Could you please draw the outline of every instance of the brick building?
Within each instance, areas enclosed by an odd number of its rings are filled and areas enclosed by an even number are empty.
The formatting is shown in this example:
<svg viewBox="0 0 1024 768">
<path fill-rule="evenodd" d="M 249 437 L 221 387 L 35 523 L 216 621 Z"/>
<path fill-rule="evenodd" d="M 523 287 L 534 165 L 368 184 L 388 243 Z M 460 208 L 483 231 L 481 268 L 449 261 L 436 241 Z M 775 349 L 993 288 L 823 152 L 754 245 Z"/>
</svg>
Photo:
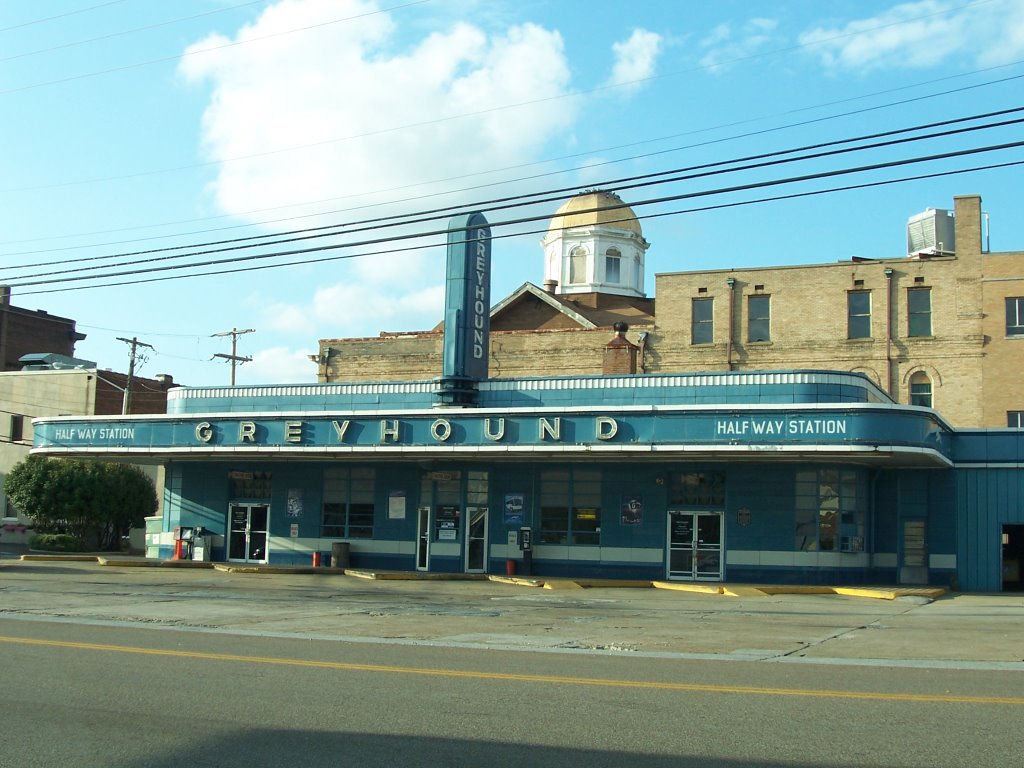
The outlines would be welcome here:
<svg viewBox="0 0 1024 768">
<path fill-rule="evenodd" d="M 52 315 L 42 310 L 29 310 L 11 305 L 11 289 L 7 286 L 0 286 L 0 367 L 0 371 L 17 371 L 22 369 L 21 357 L 29 353 L 50 352 L 73 357 L 75 343 L 84 339 L 87 335 L 77 332 L 75 320 Z"/>
<path fill-rule="evenodd" d="M 545 239 L 545 288 L 527 283 L 491 310 L 490 375 L 498 378 L 624 372 L 606 368 L 606 345 L 622 342 L 612 331 L 616 323 L 627 323 L 638 373 L 663 373 L 816 369 L 860 372 L 898 402 L 936 408 L 951 424 L 994 427 L 1018 426 L 1024 409 L 1016 342 L 1024 340 L 1024 252 L 989 253 L 983 246 L 981 198 L 974 195 L 956 197 L 953 211 L 931 210 L 911 221 L 907 231 L 926 239 L 908 244 L 909 256 L 805 265 L 666 273 L 655 276 L 657 303 L 643 294 L 643 256 L 648 246 L 634 213 L 615 194 L 589 192 L 571 199 L 555 214 Z M 386 333 L 374 338 L 321 340 L 319 382 L 433 378 L 441 368 L 442 326 L 424 332 Z"/>
</svg>

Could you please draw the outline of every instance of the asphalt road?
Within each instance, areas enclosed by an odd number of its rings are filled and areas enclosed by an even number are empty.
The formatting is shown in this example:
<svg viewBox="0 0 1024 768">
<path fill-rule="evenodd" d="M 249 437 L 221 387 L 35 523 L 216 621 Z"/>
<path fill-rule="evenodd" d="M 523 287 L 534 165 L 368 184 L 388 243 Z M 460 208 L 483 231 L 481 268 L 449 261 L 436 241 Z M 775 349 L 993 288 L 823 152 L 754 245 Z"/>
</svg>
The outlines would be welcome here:
<svg viewBox="0 0 1024 768">
<path fill-rule="evenodd" d="M 791 665 L 602 654 L 560 654 L 333 641 L 0 619 L 0 645 L 4 660 L 4 732 L 0 755 L 1 766 L 108 766 L 112 768 L 200 766 L 604 766 L 737 768 L 741 766 L 1019 766 L 1024 698 L 1002 672 L 818 665 Z"/>
<path fill-rule="evenodd" d="M 0 767 L 275 766 L 708 766 L 712 768 L 826 766 L 1024 766 L 1024 660 L 1024 595 L 958 595 L 938 600 L 876 600 L 816 595 L 734 598 L 643 589 L 540 590 L 487 582 L 368 581 L 340 575 L 240 574 L 161 568 L 109 568 L 92 563 L 4 561 L 0 568 L 0 645 L 4 715 L 0 743 Z"/>
</svg>

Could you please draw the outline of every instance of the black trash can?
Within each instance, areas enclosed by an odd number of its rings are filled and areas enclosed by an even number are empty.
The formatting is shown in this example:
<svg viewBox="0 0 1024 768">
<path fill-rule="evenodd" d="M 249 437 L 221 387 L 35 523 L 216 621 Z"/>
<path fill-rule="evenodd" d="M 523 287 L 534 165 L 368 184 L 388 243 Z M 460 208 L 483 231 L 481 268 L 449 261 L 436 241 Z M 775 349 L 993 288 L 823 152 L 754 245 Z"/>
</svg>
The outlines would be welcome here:
<svg viewBox="0 0 1024 768">
<path fill-rule="evenodd" d="M 331 567 L 336 568 L 348 568 L 350 561 L 350 544 L 347 542 L 332 542 L 331 559 Z"/>
</svg>

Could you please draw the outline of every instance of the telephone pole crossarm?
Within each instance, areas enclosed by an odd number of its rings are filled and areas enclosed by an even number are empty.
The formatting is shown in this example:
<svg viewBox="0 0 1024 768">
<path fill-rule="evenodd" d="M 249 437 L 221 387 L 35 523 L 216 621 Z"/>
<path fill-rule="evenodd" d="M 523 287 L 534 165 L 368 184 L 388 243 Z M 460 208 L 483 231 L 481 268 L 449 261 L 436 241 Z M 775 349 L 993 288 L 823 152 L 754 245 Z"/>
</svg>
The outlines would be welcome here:
<svg viewBox="0 0 1024 768">
<path fill-rule="evenodd" d="M 140 347 L 155 349 L 152 345 L 138 341 L 137 336 L 130 339 L 120 337 L 116 337 L 116 339 L 130 345 L 130 359 L 126 385 L 124 390 L 122 406 L 122 415 L 126 415 L 129 413 L 132 387 L 137 356 L 137 349 Z"/>
<path fill-rule="evenodd" d="M 233 328 L 231 331 L 220 332 L 211 335 L 211 337 L 231 337 L 231 354 L 215 353 L 212 357 L 228 359 L 231 363 L 231 385 L 234 386 L 236 382 L 236 366 L 243 363 L 252 361 L 252 357 L 237 355 L 237 340 L 238 336 L 255 332 L 255 329 L 247 329 L 241 330 Z"/>
</svg>

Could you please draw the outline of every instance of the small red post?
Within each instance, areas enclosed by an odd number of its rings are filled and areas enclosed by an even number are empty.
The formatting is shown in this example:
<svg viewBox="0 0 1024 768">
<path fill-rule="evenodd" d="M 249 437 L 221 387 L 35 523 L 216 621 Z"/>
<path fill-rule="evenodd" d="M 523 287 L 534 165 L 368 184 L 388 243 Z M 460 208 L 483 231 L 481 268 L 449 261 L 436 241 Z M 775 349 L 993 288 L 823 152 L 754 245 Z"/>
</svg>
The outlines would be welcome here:
<svg viewBox="0 0 1024 768">
<path fill-rule="evenodd" d="M 507 559 L 506 564 L 506 572 L 507 576 L 516 576 L 516 560 L 512 559 Z"/>
<path fill-rule="evenodd" d="M 176 539 L 174 543 L 174 551 L 173 560 L 180 560 L 184 559 L 183 550 L 183 546 L 184 542 L 180 539 Z"/>
<path fill-rule="evenodd" d="M 321 563 L 321 553 L 317 551 L 312 553 L 312 563 L 313 567 L 320 567 Z"/>
</svg>

